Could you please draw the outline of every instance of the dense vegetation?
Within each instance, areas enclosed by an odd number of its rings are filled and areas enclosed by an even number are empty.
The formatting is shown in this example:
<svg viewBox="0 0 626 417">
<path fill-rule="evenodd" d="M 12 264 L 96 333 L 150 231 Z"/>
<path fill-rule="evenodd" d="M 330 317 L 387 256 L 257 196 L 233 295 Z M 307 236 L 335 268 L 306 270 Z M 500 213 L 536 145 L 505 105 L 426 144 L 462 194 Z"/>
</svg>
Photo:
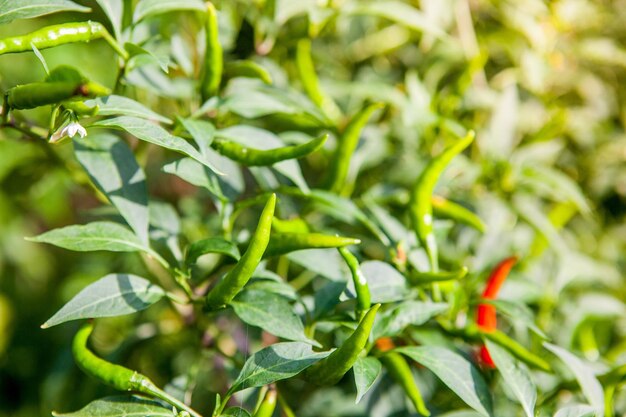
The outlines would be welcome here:
<svg viewBox="0 0 626 417">
<path fill-rule="evenodd" d="M 626 240 L 626 1 L 348 0 L 167 0 L 25 0 L 0 2 L 0 81 L 4 97 L 0 133 L 0 416 L 66 415 L 71 416 L 413 416 L 614 416 L 626 414 L 626 287 L 624 283 Z"/>
</svg>

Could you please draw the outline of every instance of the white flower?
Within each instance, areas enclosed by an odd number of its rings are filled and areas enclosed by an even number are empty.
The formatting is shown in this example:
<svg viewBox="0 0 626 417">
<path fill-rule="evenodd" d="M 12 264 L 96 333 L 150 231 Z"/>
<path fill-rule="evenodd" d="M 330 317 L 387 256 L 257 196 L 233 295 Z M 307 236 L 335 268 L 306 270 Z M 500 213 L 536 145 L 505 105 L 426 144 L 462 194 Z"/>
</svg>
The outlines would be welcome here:
<svg viewBox="0 0 626 417">
<path fill-rule="evenodd" d="M 78 133 L 79 134 L 81 138 L 85 137 L 87 133 L 85 128 L 77 122 L 72 122 L 66 126 L 63 130 L 62 132 L 66 132 L 67 135 L 72 138 Z"/>
<path fill-rule="evenodd" d="M 66 136 L 72 138 L 78 133 L 82 139 L 84 137 L 87 135 L 86 129 L 76 121 L 73 121 L 65 126 L 59 129 L 51 136 L 50 141 L 52 143 L 58 142 Z"/>
</svg>

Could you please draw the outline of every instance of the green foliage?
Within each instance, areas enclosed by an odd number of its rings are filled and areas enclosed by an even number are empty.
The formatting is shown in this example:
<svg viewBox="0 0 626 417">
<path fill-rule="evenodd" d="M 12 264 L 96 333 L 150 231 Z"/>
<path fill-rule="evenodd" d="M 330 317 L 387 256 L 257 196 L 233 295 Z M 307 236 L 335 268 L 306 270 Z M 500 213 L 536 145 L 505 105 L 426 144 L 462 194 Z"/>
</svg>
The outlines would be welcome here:
<svg viewBox="0 0 626 417">
<path fill-rule="evenodd" d="M 349 0 L 335 1 L 201 0 L 0 0 L 0 87 L 4 95 L 0 125 L 0 417 L 46 415 L 73 416 L 409 416 L 610 416 L 626 414 L 626 293 L 623 285 L 626 207 L 626 92 L 625 5 L 623 1 Z M 502 258 L 519 258 L 497 299 L 481 299 L 488 273 Z M 497 313 L 496 330 L 477 323 L 477 306 Z"/>
</svg>

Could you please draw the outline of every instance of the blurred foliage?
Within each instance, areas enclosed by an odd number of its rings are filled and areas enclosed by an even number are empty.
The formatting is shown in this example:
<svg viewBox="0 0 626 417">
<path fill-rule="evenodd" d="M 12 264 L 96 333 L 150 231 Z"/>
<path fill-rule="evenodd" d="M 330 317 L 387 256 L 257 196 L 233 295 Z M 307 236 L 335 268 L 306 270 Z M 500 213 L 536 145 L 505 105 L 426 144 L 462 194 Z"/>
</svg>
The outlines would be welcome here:
<svg viewBox="0 0 626 417">
<path fill-rule="evenodd" d="M 626 288 L 624 281 L 626 242 L 626 6 L 625 0 L 492 0 L 276 1 L 218 0 L 220 38 L 228 63 L 240 58 L 254 61 L 271 75 L 272 85 L 240 76 L 224 82 L 219 99 L 200 103 L 197 87 L 205 45 L 202 13 L 185 10 L 150 16 L 128 29 L 135 1 L 124 2 L 123 38 L 146 49 L 118 78 L 118 57 L 104 41 L 66 45 L 40 51 L 49 68 L 71 64 L 89 78 L 141 103 L 166 118 L 200 116 L 234 135 L 253 137 L 269 131 L 284 144 L 300 143 L 322 131 L 332 133 L 324 150 L 299 161 L 301 172 L 246 168 L 225 200 L 206 188 L 191 186 L 162 167 L 179 159 L 174 153 L 122 133 L 146 173 L 150 199 L 170 204 L 180 217 L 181 245 L 229 232 L 234 242 L 245 243 L 259 216 L 245 204 L 260 191 L 279 190 L 281 219 L 300 216 L 316 230 L 361 238 L 360 257 L 388 261 L 398 245 L 408 252 L 408 268 L 425 271 L 429 263 L 410 230 L 407 209 L 409 191 L 428 160 L 471 128 L 477 137 L 470 150 L 453 161 L 434 192 L 473 210 L 486 224 L 486 233 L 439 218 L 435 224 L 442 268 L 451 271 L 466 265 L 470 272 L 458 294 L 454 325 L 461 327 L 474 320 L 474 307 L 490 268 L 503 258 L 516 253 L 521 260 L 499 297 L 529 307 L 537 325 L 557 345 L 577 353 L 599 375 L 626 362 Z M 1 129 L 0 138 L 0 416 L 50 415 L 51 410 L 71 411 L 114 391 L 83 376 L 73 363 L 69 343 L 79 325 L 74 322 L 44 331 L 38 327 L 85 286 L 106 274 L 123 271 L 150 278 L 172 292 L 177 288 L 172 278 L 152 260 L 139 253 L 75 252 L 23 240 L 55 228 L 105 218 L 123 222 L 94 186 L 74 156 L 71 140 L 51 145 L 12 129 Z M 161 302 L 138 314 L 99 320 L 93 348 L 101 355 L 150 376 L 158 384 L 193 393 L 193 408 L 209 414 L 216 392 L 224 393 L 249 354 L 274 339 L 224 313 L 214 321 L 195 316 L 186 307 Z M 313 390 L 298 379 L 278 386 L 298 416 L 413 416 L 400 389 L 385 378 L 356 406 L 351 378 L 334 387 Z M 297 190 L 321 187 L 339 129 L 370 101 L 386 104 L 364 129 L 350 166 L 344 190 L 385 238 L 375 235 L 348 209 L 298 197 Z M 20 84 L 41 81 L 46 72 L 34 53 L 0 55 L 0 86 L 3 91 Z M 27 33 L 45 25 L 92 19 L 112 27 L 97 1 L 78 1 L 92 9 L 92 13 L 61 13 L 0 25 L 0 37 Z M 304 305 L 311 306 L 328 281 L 304 269 L 291 256 L 267 264 L 300 291 Z M 326 105 L 318 108 L 307 97 L 295 58 L 299 40 L 308 39 Z M 434 415 L 466 407 L 422 368 L 417 380 Z M 501 326 L 510 336 L 552 362 L 553 357 L 519 317 L 502 315 Z M 469 357 L 472 351 L 435 325 L 412 327 L 398 343 L 457 344 Z M 523 415 L 499 376 L 486 370 L 497 416 Z M 565 386 L 537 410 L 545 417 L 569 405 L 587 402 L 576 387 Z M 192 284 L 201 288 L 207 277 L 217 278 L 224 260 L 205 255 L 193 269 Z M 572 374 L 559 370 L 561 377 L 533 371 L 541 401 Z M 48 129 L 49 106 L 13 113 L 19 123 Z M 626 392 L 618 384 L 613 394 L 614 415 L 626 414 Z M 230 230 L 223 227 L 228 205 L 241 215 Z M 236 401 L 253 407 L 256 393 L 245 391 Z M 333 346 L 332 333 L 320 333 L 323 346 Z M 245 125 L 261 129 L 237 133 L 234 126 Z M 80 121 L 85 127 L 98 119 L 86 118 Z M 337 317 L 326 315 L 329 327 Z M 159 252 L 172 258 L 163 245 Z"/>
</svg>

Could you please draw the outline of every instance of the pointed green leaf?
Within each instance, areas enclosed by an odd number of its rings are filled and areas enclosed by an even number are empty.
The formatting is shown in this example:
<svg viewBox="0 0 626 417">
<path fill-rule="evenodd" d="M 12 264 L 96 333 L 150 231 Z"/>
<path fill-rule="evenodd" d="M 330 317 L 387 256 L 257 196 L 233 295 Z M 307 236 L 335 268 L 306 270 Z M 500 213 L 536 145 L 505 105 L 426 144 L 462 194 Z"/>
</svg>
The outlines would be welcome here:
<svg viewBox="0 0 626 417">
<path fill-rule="evenodd" d="M 498 345 L 486 339 L 485 344 L 488 349 L 489 353 L 502 377 L 508 389 L 511 390 L 519 401 L 528 417 L 533 417 L 537 396 L 537 391 L 528 368 L 522 363 L 518 361 L 504 349 Z"/>
<path fill-rule="evenodd" d="M 122 26 L 124 7 L 123 0 L 96 0 L 111 23 L 113 30 L 115 38 L 119 40 L 121 39 Z"/>
<path fill-rule="evenodd" d="M 410 300 L 403 302 L 396 306 L 379 314 L 372 332 L 375 340 L 381 337 L 392 337 L 398 335 L 409 325 L 418 326 L 424 324 L 433 317 L 447 310 L 449 306 L 445 303 L 438 303 L 415 301 Z"/>
<path fill-rule="evenodd" d="M 146 17 L 178 11 L 197 11 L 204 12 L 205 8 L 204 3 L 200 0 L 141 0 L 134 9 L 133 22 L 137 23 L 138 22 Z"/>
<path fill-rule="evenodd" d="M 263 386 L 277 381 L 289 378 L 298 374 L 320 360 L 328 356 L 332 352 L 314 352 L 310 344 L 299 342 L 287 342 L 274 344 L 255 353 L 248 359 L 238 377 L 231 387 L 228 393 L 233 393 L 246 388 Z"/>
<path fill-rule="evenodd" d="M 604 401 L 604 392 L 602 386 L 594 374 L 591 368 L 587 365 L 579 358 L 570 352 L 563 348 L 544 341 L 543 346 L 561 359 L 573 373 L 581 388 L 583 393 L 589 402 L 594 408 L 598 415 L 604 415 L 605 404 Z"/>
<path fill-rule="evenodd" d="M 159 402 L 136 396 L 113 396 L 96 400 L 90 403 L 78 411 L 67 413 L 60 413 L 52 412 L 53 416 L 64 417 L 143 417 L 147 416 L 156 417 L 175 417 L 178 415 L 169 407 L 165 407 Z"/>
<path fill-rule="evenodd" d="M 597 416 L 595 408 L 591 406 L 587 405 L 576 405 L 574 406 L 569 406 L 558 410 L 554 417 L 592 417 Z"/>
<path fill-rule="evenodd" d="M 123 129 L 137 138 L 180 153 L 187 155 L 206 166 L 213 171 L 212 164 L 203 157 L 192 145 L 182 138 L 171 134 L 161 127 L 144 119 L 130 116 L 121 116 L 115 118 L 102 120 L 97 122 L 92 125 L 94 127 L 105 127 Z"/>
<path fill-rule="evenodd" d="M 394 350 L 418 362 L 433 372 L 446 385 L 460 397 L 464 402 L 484 416 L 492 416 L 492 401 L 489 389 L 480 372 L 466 359 L 460 355 L 444 347 L 436 346 L 412 346 L 410 347 L 402 347 Z"/>
<path fill-rule="evenodd" d="M 382 367 L 381 361 L 373 357 L 365 357 L 363 358 L 358 358 L 353 366 L 353 370 L 357 394 L 355 402 L 357 404 L 373 385 L 380 374 Z"/>
<path fill-rule="evenodd" d="M 146 308 L 160 300 L 165 294 L 164 290 L 158 286 L 152 284 L 146 279 L 130 274 L 110 274 L 84 288 L 47 321 L 40 327 L 47 328 L 69 321 L 81 319 L 101 317 L 110 317 L 131 314 Z"/>
<path fill-rule="evenodd" d="M 306 337 L 304 333 L 304 327 L 300 319 L 294 312 L 290 304 L 281 296 L 268 292 L 256 290 L 245 290 L 238 295 L 230 304 L 241 320 L 253 326 L 257 326 L 274 335 L 289 340 L 298 341 L 320 346 L 317 342 Z"/>
<path fill-rule="evenodd" d="M 149 216 L 147 187 L 144 172 L 137 163 L 132 152 L 125 142 L 113 135 L 105 133 L 98 133 L 74 139 L 74 150 L 76 157 L 99 190 L 105 194 L 138 236 L 141 242 L 148 243 L 148 232 Z"/>
<path fill-rule="evenodd" d="M 172 125 L 173 121 L 155 112 L 136 101 L 123 96 L 110 95 L 86 101 L 85 104 L 92 106 L 99 106 L 98 115 L 105 116 L 113 115 L 117 116 L 120 115 L 131 116 L 160 122 Z"/>
<path fill-rule="evenodd" d="M 77 4 L 69 0 L 22 0 L 18 1 L 10 0 L 0 0 L 0 24 L 10 23 L 15 20 L 32 18 L 52 13 L 65 11 L 80 12 L 88 12 L 92 9 Z"/>
<path fill-rule="evenodd" d="M 118 252 L 130 252 L 139 251 L 152 252 L 149 248 L 142 243 L 135 234 L 125 227 L 119 224 L 111 222 L 93 222 L 85 225 L 74 225 L 52 230 L 31 238 L 26 238 L 31 241 L 47 243 L 70 250 L 79 251 L 96 251 L 100 250 Z"/>
<path fill-rule="evenodd" d="M 222 417 L 251 417 L 251 414 L 246 410 L 242 408 L 238 407 L 229 407 L 219 416 Z"/>
</svg>

